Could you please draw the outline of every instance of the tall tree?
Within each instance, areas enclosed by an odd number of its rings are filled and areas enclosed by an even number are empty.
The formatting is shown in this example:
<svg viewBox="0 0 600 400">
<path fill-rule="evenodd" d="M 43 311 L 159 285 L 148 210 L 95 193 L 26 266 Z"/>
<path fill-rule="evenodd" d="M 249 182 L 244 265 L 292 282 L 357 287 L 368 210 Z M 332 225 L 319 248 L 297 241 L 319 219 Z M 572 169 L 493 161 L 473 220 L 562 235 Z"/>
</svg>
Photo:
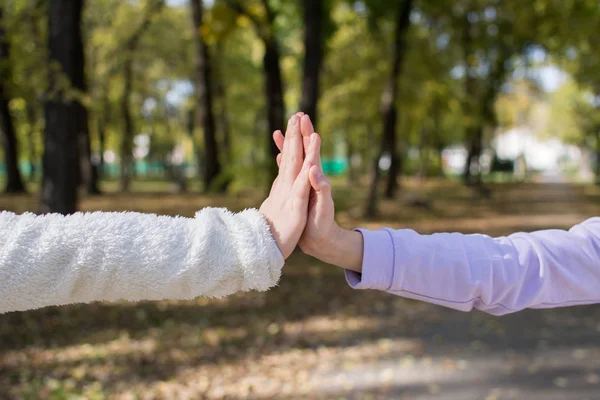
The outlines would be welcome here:
<svg viewBox="0 0 600 400">
<path fill-rule="evenodd" d="M 83 39 L 81 37 L 76 43 L 74 50 L 75 63 L 82 67 L 77 69 L 72 83 L 73 88 L 78 92 L 76 97 L 75 110 L 76 112 L 75 117 L 77 124 L 77 132 L 79 151 L 79 161 L 80 165 L 79 172 L 80 183 L 86 187 L 88 194 L 99 194 L 98 182 L 98 172 L 96 167 L 92 162 L 89 122 L 89 112 L 83 98 L 87 93 L 88 89 L 85 73 L 85 56 Z"/>
<path fill-rule="evenodd" d="M 206 42 L 202 34 L 203 16 L 203 4 L 202 0 L 190 0 L 192 11 L 193 24 L 195 30 L 194 34 L 196 51 L 195 61 L 196 106 L 197 110 L 196 115 L 199 120 L 198 125 L 202 126 L 204 138 L 204 180 L 205 190 L 211 190 L 215 181 L 221 172 L 221 165 L 219 159 L 219 150 L 216 135 L 215 121 L 213 107 L 213 93 L 211 83 L 211 61 L 210 56 Z M 218 190 L 223 191 L 226 187 L 220 184 Z"/>
<path fill-rule="evenodd" d="M 234 0 L 225 0 L 231 9 L 239 15 L 247 17 L 251 21 L 255 28 L 257 34 L 263 42 L 265 50 L 263 58 L 263 69 L 265 81 L 265 91 L 267 107 L 267 115 L 269 131 L 269 137 L 275 130 L 284 129 L 284 111 L 285 111 L 283 94 L 284 90 L 280 61 L 280 52 L 275 30 L 275 19 L 276 15 L 268 0 L 261 0 L 264 17 L 256 15 L 255 13 L 238 1 Z M 269 164 L 269 182 L 273 181 L 277 174 L 277 166 L 275 160 L 276 156 L 279 152 L 272 140 L 268 140 L 269 152 L 272 161 Z"/>
<path fill-rule="evenodd" d="M 44 141 L 42 196 L 40 210 L 43 214 L 53 212 L 68 214 L 75 212 L 77 208 L 77 183 L 78 160 L 77 119 L 72 117 L 76 114 L 76 103 L 69 92 L 69 88 L 61 84 L 62 76 L 70 82 L 75 81 L 77 75 L 83 73 L 83 66 L 76 55 L 77 50 L 81 45 L 81 24 L 83 0 L 50 0 L 48 7 L 48 47 L 49 63 L 57 66 L 49 68 L 49 89 L 45 106 L 45 117 L 46 121 Z"/>
<path fill-rule="evenodd" d="M 106 130 L 111 118 L 110 108 L 111 106 L 109 102 L 107 94 L 103 93 L 101 97 L 100 104 L 100 108 L 96 114 L 96 122 L 98 142 L 98 151 L 99 155 L 98 164 L 96 167 L 98 172 L 98 177 L 102 176 L 105 172 L 104 154 L 106 149 Z"/>
<path fill-rule="evenodd" d="M 164 0 L 154 0 L 148 7 L 142 21 L 126 42 L 124 46 L 124 55 L 125 59 L 123 67 L 123 87 L 120 104 L 124 123 L 124 128 L 120 151 L 121 163 L 121 169 L 120 190 L 126 193 L 129 189 L 133 164 L 133 140 L 135 128 L 131 110 L 131 97 L 133 92 L 134 66 L 134 60 L 136 51 L 143 35 L 149 27 L 155 14 L 160 11 L 164 4 Z"/>
<path fill-rule="evenodd" d="M 10 46 L 4 25 L 3 10 L 3 6 L 0 6 L 0 128 L 2 135 L 7 173 L 7 181 L 4 190 L 7 193 L 22 193 L 26 191 L 23 182 L 18 166 L 18 148 L 14 125 L 11 113 L 9 108 L 10 96 L 7 86 L 11 81 L 10 64 Z"/>
<path fill-rule="evenodd" d="M 28 178 L 30 182 L 34 181 L 36 176 L 36 162 L 37 156 L 35 146 L 36 127 L 38 118 L 37 117 L 37 111 L 35 106 L 30 102 L 26 102 L 26 116 L 28 128 L 27 139 L 27 146 L 30 169 Z"/>
<path fill-rule="evenodd" d="M 462 39 L 465 68 L 465 97 L 464 101 L 465 113 L 468 116 L 465 128 L 465 142 L 467 146 L 467 156 L 463 176 L 464 184 L 470 184 L 472 179 L 473 164 L 478 164 L 479 157 L 482 149 L 483 127 L 481 123 L 476 122 L 479 117 L 476 112 L 477 104 L 477 68 L 474 44 L 474 27 L 471 21 L 474 11 L 468 7 L 464 13 L 463 32 Z M 476 182 L 480 181 L 480 174 L 476 173 Z"/>
<path fill-rule="evenodd" d="M 45 89 L 43 83 L 47 75 L 45 63 L 46 55 L 46 45 L 45 40 L 41 31 L 40 21 L 44 20 L 43 16 L 47 13 L 44 7 L 45 0 L 38 0 L 33 3 L 26 17 L 28 30 L 33 46 L 32 52 L 37 56 L 27 64 L 27 66 L 24 70 L 31 86 L 24 96 L 26 101 L 25 112 L 28 129 L 27 136 L 27 152 L 30 166 L 29 177 L 29 181 L 34 181 L 37 174 L 37 165 L 38 155 L 36 149 L 36 139 L 40 119 L 39 117 L 43 112 L 43 105 L 41 100 L 43 97 Z M 37 76 L 38 80 L 32 79 Z"/>
<path fill-rule="evenodd" d="M 480 185 L 482 181 L 481 173 L 480 158 L 484 145 L 484 131 L 488 128 L 495 128 L 497 124 L 495 109 L 495 104 L 509 71 L 512 58 L 527 53 L 529 47 L 537 38 L 529 32 L 538 30 L 530 28 L 539 24 L 536 18 L 527 18 L 527 13 L 517 8 L 517 3 L 508 1 L 494 5 L 482 5 L 471 2 L 464 12 L 463 21 L 462 43 L 465 69 L 465 92 L 464 111 L 466 116 L 465 137 L 468 153 L 463 176 L 464 182 L 468 185 Z"/>
<path fill-rule="evenodd" d="M 217 114 L 218 116 L 219 126 L 222 136 L 222 140 L 224 160 L 228 163 L 232 162 L 233 158 L 230 127 L 227 104 L 227 98 L 225 76 L 223 69 L 224 45 L 222 41 L 217 41 L 215 52 L 216 58 L 216 70 L 214 75 L 215 89 L 215 96 L 219 105 Z"/>
<path fill-rule="evenodd" d="M 386 190 L 386 197 L 393 197 L 397 189 L 397 177 L 400 167 L 400 161 L 397 148 L 397 137 L 396 133 L 397 117 L 397 107 L 396 102 L 398 90 L 398 80 L 405 55 L 407 44 L 407 34 L 410 27 L 410 16 L 413 5 L 413 0 L 399 0 L 396 13 L 394 37 L 390 74 L 381 98 L 381 108 L 383 128 L 380 152 L 374 162 L 366 211 L 367 216 L 372 217 L 377 214 L 377 199 L 378 185 L 380 178 L 379 160 L 384 153 L 389 152 L 391 158 L 391 162 Z"/>
<path fill-rule="evenodd" d="M 320 74 L 323 57 L 323 48 L 324 44 L 323 35 L 324 16 L 325 12 L 326 2 L 322 0 L 303 0 L 304 34 L 304 48 L 305 52 L 304 63 L 302 87 L 302 95 L 300 103 L 300 110 L 308 114 L 316 128 L 318 119 L 317 104 L 318 103 Z"/>
</svg>

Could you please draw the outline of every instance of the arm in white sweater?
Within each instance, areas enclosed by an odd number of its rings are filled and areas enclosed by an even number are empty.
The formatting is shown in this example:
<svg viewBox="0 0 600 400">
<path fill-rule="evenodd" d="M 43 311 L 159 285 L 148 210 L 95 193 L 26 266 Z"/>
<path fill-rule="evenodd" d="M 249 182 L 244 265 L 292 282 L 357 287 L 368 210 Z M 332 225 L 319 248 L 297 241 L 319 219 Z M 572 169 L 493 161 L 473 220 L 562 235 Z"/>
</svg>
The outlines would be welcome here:
<svg viewBox="0 0 600 400">
<path fill-rule="evenodd" d="M 195 219 L 135 213 L 78 213 L 70 216 L 0 213 L 0 313 L 75 303 L 86 303 L 96 301 L 182 299 L 192 299 L 199 296 L 222 297 L 240 291 L 256 290 L 263 291 L 277 284 L 284 260 L 271 235 L 269 226 L 261 214 L 253 209 L 234 214 L 224 209 L 206 208 L 196 214 Z"/>
</svg>

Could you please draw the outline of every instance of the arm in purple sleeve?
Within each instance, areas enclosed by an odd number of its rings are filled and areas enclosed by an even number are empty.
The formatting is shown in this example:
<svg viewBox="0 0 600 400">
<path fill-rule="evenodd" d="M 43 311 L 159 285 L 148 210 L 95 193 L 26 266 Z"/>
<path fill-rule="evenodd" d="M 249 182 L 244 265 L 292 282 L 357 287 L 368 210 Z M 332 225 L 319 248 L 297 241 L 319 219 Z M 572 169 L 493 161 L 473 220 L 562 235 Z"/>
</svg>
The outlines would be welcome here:
<svg viewBox="0 0 600 400">
<path fill-rule="evenodd" d="M 377 289 L 408 298 L 420 300 L 467 312 L 475 308 L 494 315 L 502 315 L 530 308 L 547 308 L 588 304 L 600 302 L 600 218 L 593 218 L 568 230 L 548 230 L 529 233 L 518 233 L 505 237 L 493 238 L 483 235 L 467 235 L 452 233 L 421 235 L 411 230 L 394 230 L 386 229 L 375 231 L 360 230 L 364 240 L 362 274 L 346 270 L 346 276 L 350 285 L 357 289 Z"/>
</svg>

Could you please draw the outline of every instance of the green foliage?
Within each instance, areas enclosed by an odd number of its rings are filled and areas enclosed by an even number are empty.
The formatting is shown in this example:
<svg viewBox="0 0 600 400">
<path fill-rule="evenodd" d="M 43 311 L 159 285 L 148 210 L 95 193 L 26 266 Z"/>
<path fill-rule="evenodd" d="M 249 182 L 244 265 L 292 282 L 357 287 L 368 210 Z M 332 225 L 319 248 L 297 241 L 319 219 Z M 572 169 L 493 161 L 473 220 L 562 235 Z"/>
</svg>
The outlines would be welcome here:
<svg viewBox="0 0 600 400">
<path fill-rule="evenodd" d="M 594 106 L 593 101 L 593 96 L 589 93 L 584 91 L 573 82 L 568 82 L 552 95 L 550 100 L 551 108 L 551 113 L 550 120 L 547 132 L 550 137 L 557 137 L 568 143 L 583 146 L 591 142 L 595 144 L 600 127 L 600 109 Z"/>
<path fill-rule="evenodd" d="M 412 15 L 406 60 L 400 77 L 397 130 L 402 148 L 423 147 L 431 150 L 465 141 L 464 128 L 482 120 L 491 127 L 511 127 L 525 120 L 532 123 L 543 118 L 551 118 L 542 131 L 572 143 L 593 143 L 590 138 L 597 134 L 597 102 L 589 100 L 600 94 L 600 82 L 597 28 L 600 24 L 600 11 L 596 0 L 569 1 L 537 0 L 533 2 L 480 0 L 418 0 Z M 215 98 L 218 129 L 225 119 L 230 131 L 233 157 L 225 170 L 244 184 L 252 174 L 260 182 L 266 159 L 266 115 L 262 58 L 264 50 L 260 35 L 274 35 L 280 47 L 287 116 L 296 111 L 300 99 L 303 52 L 302 3 L 289 0 L 238 0 L 249 16 L 243 16 L 233 10 L 227 0 L 217 0 L 207 7 L 202 33 L 210 47 L 214 83 L 222 86 L 224 97 Z M 400 0 L 326 0 L 325 39 L 326 43 L 319 110 L 325 157 L 339 158 L 348 145 L 365 160 L 370 159 L 379 142 L 381 93 L 388 71 L 394 19 Z M 187 4 L 164 7 L 153 19 L 137 48 L 134 61 L 132 111 L 137 132 L 151 135 L 150 159 L 165 160 L 175 146 L 183 144 L 190 164 L 202 154 L 201 128 L 195 126 L 193 138 L 189 136 L 188 115 L 193 103 L 191 93 L 173 88 L 191 87 L 194 71 L 193 25 Z M 98 150 L 100 129 L 105 133 L 105 149 L 117 152 L 123 128 L 120 101 L 123 84 L 124 44 L 143 20 L 144 12 L 153 0 L 134 1 L 96 0 L 86 2 L 84 22 L 88 91 L 82 99 L 89 108 L 93 148 Z M 46 1 L 8 0 L 4 4 L 12 51 L 10 60 L 0 60 L 13 71 L 8 87 L 23 160 L 38 159 L 42 153 L 43 105 L 48 81 Z M 530 81 L 513 80 L 515 71 L 538 66 L 531 56 L 534 49 L 545 52 L 546 61 L 572 75 L 573 82 L 554 94 L 546 95 Z M 476 88 L 469 94 L 464 87 L 467 74 L 474 78 Z M 467 28 L 472 41 L 464 42 Z M 265 23 L 273 17 L 272 29 Z"/>
</svg>

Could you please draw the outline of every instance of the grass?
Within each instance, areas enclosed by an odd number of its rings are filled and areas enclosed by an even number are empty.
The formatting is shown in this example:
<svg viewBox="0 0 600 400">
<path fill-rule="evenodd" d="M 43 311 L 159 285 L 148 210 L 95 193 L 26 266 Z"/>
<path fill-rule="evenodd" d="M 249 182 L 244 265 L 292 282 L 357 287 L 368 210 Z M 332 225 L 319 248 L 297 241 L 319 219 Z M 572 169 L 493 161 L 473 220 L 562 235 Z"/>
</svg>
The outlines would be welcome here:
<svg viewBox="0 0 600 400">
<path fill-rule="evenodd" d="M 505 348 L 536 349 L 542 343 L 570 348 L 597 342 L 597 307 L 520 314 L 499 320 L 479 313 L 464 314 L 378 292 L 353 292 L 346 284 L 342 272 L 297 252 L 288 260 L 280 286 L 268 292 L 239 294 L 220 300 L 199 299 L 187 302 L 156 302 L 79 305 L 0 315 L 0 398 L 102 399 L 243 398 L 335 398 L 367 395 L 383 398 L 409 396 L 421 390 L 424 394 L 454 389 L 433 377 L 421 384 L 406 381 L 397 387 L 358 388 L 361 380 L 351 374 L 373 367 L 384 377 L 401 371 L 408 380 L 410 370 L 425 364 L 428 370 L 459 371 L 457 359 L 506 356 Z M 490 199 L 481 198 L 453 181 L 403 182 L 403 193 L 430 200 L 430 208 L 408 206 L 406 194 L 395 200 L 381 200 L 379 219 L 366 221 L 361 217 L 366 191 L 361 184 L 349 188 L 342 179 L 334 181 L 338 221 L 345 226 L 411 228 L 423 233 L 444 231 L 479 232 L 497 235 L 548 228 L 566 228 L 600 212 L 600 191 L 594 187 L 575 185 L 495 184 Z M 124 210 L 190 216 L 204 206 L 221 206 L 236 210 L 260 205 L 262 193 L 250 191 L 231 196 L 168 193 L 168 184 L 157 182 L 135 182 L 135 193 L 125 195 L 116 193 L 111 183 L 103 185 L 107 195 L 82 198 L 81 210 Z M 0 196 L 0 209 L 22 212 L 37 209 L 37 196 Z M 585 359 L 578 364 L 584 373 L 589 373 L 591 366 Z M 489 391 L 501 384 L 489 383 Z"/>
</svg>

